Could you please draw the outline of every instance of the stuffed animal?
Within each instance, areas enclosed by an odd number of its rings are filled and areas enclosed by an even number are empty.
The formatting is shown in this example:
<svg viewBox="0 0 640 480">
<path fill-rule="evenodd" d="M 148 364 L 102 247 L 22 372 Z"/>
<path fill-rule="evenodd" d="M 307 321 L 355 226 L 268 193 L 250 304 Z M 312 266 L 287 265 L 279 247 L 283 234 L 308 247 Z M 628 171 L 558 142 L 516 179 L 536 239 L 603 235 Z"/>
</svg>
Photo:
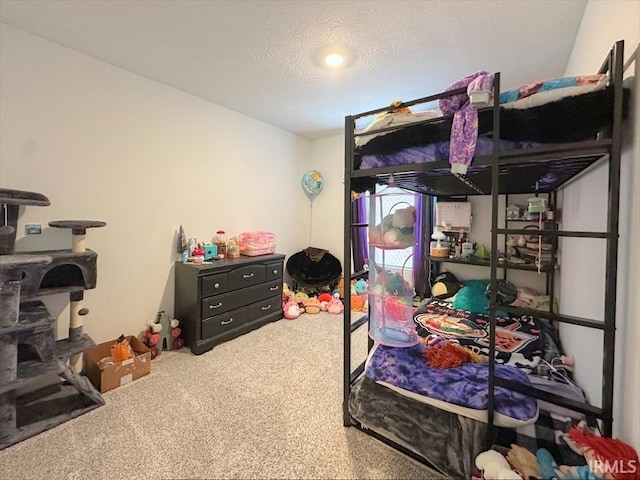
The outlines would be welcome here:
<svg viewBox="0 0 640 480">
<path fill-rule="evenodd" d="M 307 299 L 308 301 L 309 296 L 304 292 L 300 291 L 296 293 L 295 292 L 294 300 L 299 303 L 305 303 Z"/>
<path fill-rule="evenodd" d="M 360 295 L 361 298 L 363 302 L 363 304 L 361 308 L 361 312 L 366 313 L 368 312 L 369 308 L 369 306 L 368 295 Z"/>
<path fill-rule="evenodd" d="M 483 478 L 486 480 L 522 480 L 522 477 L 512 470 L 511 467 L 505 457 L 497 451 L 492 449 L 481 453 L 476 457 L 475 462 L 476 467 L 483 472 Z"/>
<path fill-rule="evenodd" d="M 511 447 L 506 456 L 507 460 L 513 469 L 521 475 L 524 479 L 535 478 L 541 478 L 541 468 L 535 455 L 525 448 L 515 444 L 511 444 Z"/>
<path fill-rule="evenodd" d="M 282 300 L 283 304 L 288 302 L 291 301 L 295 301 L 295 296 L 294 292 L 290 291 L 284 292 L 283 290 L 282 295 Z"/>
<path fill-rule="evenodd" d="M 388 271 L 379 274 L 376 279 L 376 283 L 373 288 L 373 292 L 379 295 L 388 294 L 395 296 L 405 296 L 410 295 L 413 297 L 414 291 L 403 278 L 401 274 Z"/>
<path fill-rule="evenodd" d="M 404 208 L 395 210 L 392 214 L 387 215 L 383 218 L 381 223 L 369 229 L 369 243 L 373 245 L 402 246 L 409 246 L 415 244 L 415 236 L 414 227 L 416 220 L 416 211 L 414 206 Z"/>
<path fill-rule="evenodd" d="M 447 299 L 453 297 L 464 285 L 457 279 L 453 273 L 449 272 L 444 272 L 435 277 L 431 290 L 432 297 L 438 299 Z"/>
<path fill-rule="evenodd" d="M 318 296 L 318 300 L 322 303 L 323 302 L 330 302 L 332 298 L 332 295 L 328 293 L 323 293 Z"/>
<path fill-rule="evenodd" d="M 344 277 L 342 276 L 340 276 L 338 280 L 338 282 L 336 288 L 339 292 L 340 294 L 340 298 L 344 298 L 345 293 L 344 286 Z"/>
<path fill-rule="evenodd" d="M 305 292 L 300 291 L 295 293 L 294 300 L 295 301 L 297 302 L 299 306 L 300 314 L 305 313 L 306 309 L 305 308 L 306 303 L 309 297 Z"/>
<path fill-rule="evenodd" d="M 327 312 L 333 314 L 339 314 L 343 313 L 344 309 L 344 306 L 342 302 L 339 297 L 339 292 L 338 294 L 334 294 L 334 295 L 327 305 Z"/>
<path fill-rule="evenodd" d="M 289 301 L 295 301 L 295 292 L 291 291 L 288 286 L 287 283 L 283 283 L 282 294 L 282 298 L 283 304 L 287 303 Z"/>
<path fill-rule="evenodd" d="M 316 314 L 320 312 L 321 310 L 321 304 L 317 297 L 310 297 L 304 302 L 305 306 L 305 312 L 311 314 Z"/>
<path fill-rule="evenodd" d="M 363 307 L 364 303 L 362 297 L 358 295 L 351 295 L 350 299 L 351 303 L 351 310 L 356 311 L 361 311 Z"/>
<path fill-rule="evenodd" d="M 582 452 L 588 465 L 572 466 L 562 465 L 558 467 L 551 456 L 544 449 L 540 449 L 535 453 L 543 472 L 554 471 L 554 478 L 565 479 L 587 479 L 610 478 L 614 480 L 638 480 L 637 468 L 640 463 L 638 454 L 632 446 L 619 439 L 599 436 L 587 429 L 580 426 L 573 426 L 564 437 L 565 441 Z"/>
<path fill-rule="evenodd" d="M 332 299 L 332 295 L 326 292 L 321 294 L 317 297 L 320 303 L 320 310 L 323 311 L 327 311 L 328 304 L 331 300 Z"/>
<path fill-rule="evenodd" d="M 284 317 L 288 319 L 297 319 L 300 314 L 300 309 L 297 302 L 290 300 L 283 305 Z"/>
<path fill-rule="evenodd" d="M 365 279 L 360 279 L 356 281 L 354 285 L 356 295 L 357 294 L 366 294 L 368 289 L 368 283 Z"/>
</svg>

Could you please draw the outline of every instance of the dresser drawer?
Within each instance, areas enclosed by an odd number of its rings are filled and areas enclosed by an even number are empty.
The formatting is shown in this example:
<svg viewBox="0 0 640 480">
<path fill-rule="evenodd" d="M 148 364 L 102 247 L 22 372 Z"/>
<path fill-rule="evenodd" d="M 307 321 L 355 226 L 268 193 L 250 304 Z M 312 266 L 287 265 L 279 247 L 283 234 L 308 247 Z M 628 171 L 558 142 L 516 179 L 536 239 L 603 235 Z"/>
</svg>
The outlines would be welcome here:
<svg viewBox="0 0 640 480">
<path fill-rule="evenodd" d="M 247 291 L 242 291 L 240 292 L 231 292 L 206 298 L 202 300 L 202 305 L 201 318 L 205 318 L 235 309 L 245 305 L 250 301 L 252 302 L 258 300 L 258 298 L 247 300 Z"/>
<path fill-rule="evenodd" d="M 273 296 L 282 294 L 282 280 L 278 279 L 273 281 L 256 286 L 249 289 L 252 295 L 251 297 L 247 299 L 247 303 L 269 298 Z"/>
<path fill-rule="evenodd" d="M 232 270 L 227 273 L 228 279 L 228 289 L 233 290 L 245 288 L 248 286 L 256 285 L 265 281 L 265 265 L 246 265 L 248 266 L 239 267 Z"/>
<path fill-rule="evenodd" d="M 283 278 L 283 262 L 277 263 L 271 263 L 266 265 L 266 279 L 267 281 L 279 279 Z"/>
<path fill-rule="evenodd" d="M 279 311 L 282 307 L 282 296 L 278 295 L 269 299 L 258 302 L 252 304 L 247 307 L 248 313 L 248 321 L 254 320 L 263 316 L 271 314 Z"/>
<path fill-rule="evenodd" d="M 282 290 L 282 284 L 281 280 L 276 280 L 268 283 L 264 283 L 240 290 L 233 291 L 220 295 L 216 295 L 202 300 L 202 305 L 201 318 L 205 318 L 225 312 L 281 294 Z"/>
<path fill-rule="evenodd" d="M 202 321 L 202 337 L 203 339 L 226 332 L 226 331 L 235 329 L 247 321 L 247 307 L 243 307 L 212 317 L 208 318 Z"/>
<path fill-rule="evenodd" d="M 207 297 L 218 294 L 226 292 L 228 290 L 227 285 L 227 274 L 216 274 L 212 275 L 205 276 L 200 279 L 201 287 L 202 297 Z"/>
</svg>

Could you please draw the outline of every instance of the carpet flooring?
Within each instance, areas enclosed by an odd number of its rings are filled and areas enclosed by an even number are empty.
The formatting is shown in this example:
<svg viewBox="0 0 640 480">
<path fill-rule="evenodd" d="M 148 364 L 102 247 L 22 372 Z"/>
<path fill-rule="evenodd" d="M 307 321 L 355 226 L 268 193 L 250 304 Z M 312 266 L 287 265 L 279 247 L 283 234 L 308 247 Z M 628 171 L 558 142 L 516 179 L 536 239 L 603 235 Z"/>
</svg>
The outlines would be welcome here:
<svg viewBox="0 0 640 480">
<path fill-rule="evenodd" d="M 151 374 L 104 394 L 106 404 L 66 423 L 0 451 L 0 478 L 9 480 L 30 479 L 276 479 L 435 479 L 441 476 L 362 432 L 342 425 L 342 375 L 343 361 L 342 316 L 321 313 L 317 315 L 306 314 L 295 320 L 281 320 L 217 346 L 201 356 L 192 355 L 188 349 L 163 353 L 152 362 Z M 354 364 L 364 360 L 366 353 L 366 330 L 362 328 L 353 335 Z"/>
</svg>

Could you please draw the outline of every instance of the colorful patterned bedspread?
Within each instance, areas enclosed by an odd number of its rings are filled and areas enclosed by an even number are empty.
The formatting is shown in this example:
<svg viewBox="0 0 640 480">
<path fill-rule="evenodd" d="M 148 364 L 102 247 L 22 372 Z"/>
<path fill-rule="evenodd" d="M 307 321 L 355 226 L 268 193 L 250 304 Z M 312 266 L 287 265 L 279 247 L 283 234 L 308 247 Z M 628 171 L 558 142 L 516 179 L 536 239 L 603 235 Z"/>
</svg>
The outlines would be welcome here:
<svg viewBox="0 0 640 480">
<path fill-rule="evenodd" d="M 423 353 L 427 347 L 421 343 L 413 347 L 397 348 L 378 345 L 368 361 L 366 372 L 366 376 L 378 383 L 389 384 L 400 389 L 428 398 L 479 411 L 487 411 L 488 387 L 488 366 L 484 364 L 467 363 L 458 368 L 442 369 L 432 368 L 426 365 Z M 499 387 L 495 387 L 495 412 L 520 422 L 534 422 L 538 413 L 537 401 L 530 397 Z M 496 376 L 528 385 L 530 385 L 527 375 L 515 367 L 496 364 Z M 454 412 L 464 414 L 453 408 Z"/>
<path fill-rule="evenodd" d="M 489 356 L 489 318 L 485 315 L 478 314 L 453 308 L 451 303 L 435 300 L 430 300 L 415 311 L 414 318 L 420 336 L 437 335 L 445 337 L 466 347 L 481 355 Z M 504 316 L 498 316 L 496 322 L 496 361 L 517 367 L 530 374 L 537 365 L 543 353 L 543 342 L 540 337 L 540 329 L 534 318 L 530 316 L 525 316 L 518 318 L 511 318 Z"/>
</svg>

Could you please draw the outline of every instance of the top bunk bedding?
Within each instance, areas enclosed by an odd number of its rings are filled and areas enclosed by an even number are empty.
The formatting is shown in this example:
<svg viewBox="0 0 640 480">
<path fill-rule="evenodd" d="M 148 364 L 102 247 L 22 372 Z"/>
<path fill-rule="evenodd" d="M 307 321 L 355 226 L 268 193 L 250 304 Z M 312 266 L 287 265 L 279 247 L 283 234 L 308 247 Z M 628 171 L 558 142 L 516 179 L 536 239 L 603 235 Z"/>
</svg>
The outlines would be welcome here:
<svg viewBox="0 0 640 480">
<path fill-rule="evenodd" d="M 500 104 L 500 150 L 505 151 L 551 144 L 577 142 L 595 139 L 601 131 L 611 124 L 613 99 L 613 87 L 602 80 L 596 83 L 536 93 L 516 101 Z M 361 169 L 449 160 L 452 131 L 455 115 L 442 116 L 436 111 L 409 113 L 405 110 L 390 110 L 356 135 L 354 157 L 354 169 Z M 477 110 L 477 134 L 480 148 L 476 155 L 492 155 L 493 142 L 491 136 L 493 111 L 490 107 Z M 381 129 L 388 129 L 377 134 L 371 133 Z"/>
<path fill-rule="evenodd" d="M 554 190 L 608 153 L 612 147 L 612 133 L 627 114 L 629 90 L 623 87 L 617 43 L 598 74 L 539 81 L 499 94 L 499 75 L 481 71 L 468 76 L 451 85 L 442 93 L 404 103 L 396 101 L 387 107 L 347 117 L 347 150 L 353 190 L 359 192 L 372 189 L 373 184 L 395 180 L 396 185 L 422 193 L 434 195 L 461 195 L 490 194 L 491 170 L 496 146 L 501 170 L 501 179 L 506 176 L 519 181 L 499 184 L 500 193 L 550 192 Z M 494 117 L 497 113 L 499 120 L 499 137 L 494 140 Z M 493 97 L 498 97 L 499 108 L 493 107 Z"/>
</svg>

